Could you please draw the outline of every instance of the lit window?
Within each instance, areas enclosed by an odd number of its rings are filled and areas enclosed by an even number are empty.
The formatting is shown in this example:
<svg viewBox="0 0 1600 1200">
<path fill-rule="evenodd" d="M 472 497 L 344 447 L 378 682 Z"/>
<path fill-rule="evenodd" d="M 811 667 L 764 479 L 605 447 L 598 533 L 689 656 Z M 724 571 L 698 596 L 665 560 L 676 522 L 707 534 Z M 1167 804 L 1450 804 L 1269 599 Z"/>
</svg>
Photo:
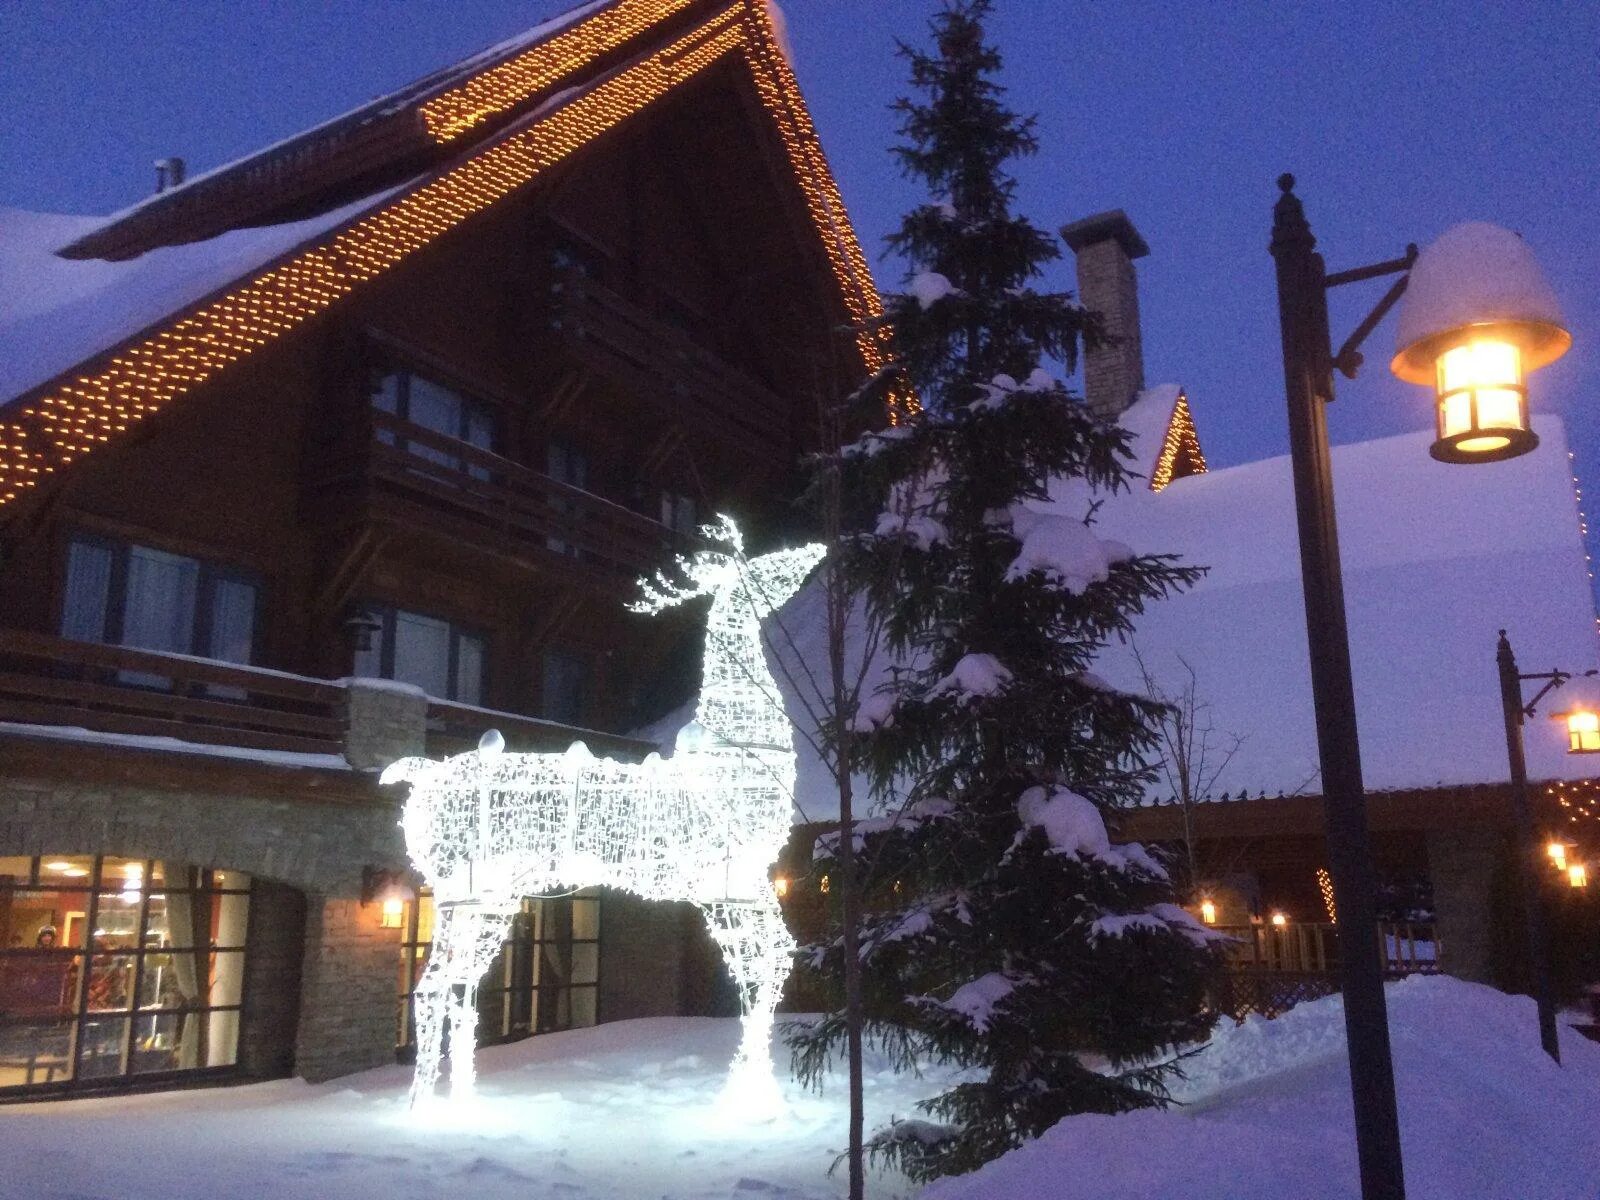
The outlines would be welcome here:
<svg viewBox="0 0 1600 1200">
<path fill-rule="evenodd" d="M 245 996 L 244 960 L 249 919 L 250 877 L 239 872 L 207 870 L 185 863 L 104 856 L 45 856 L 38 858 L 0 858 L 0 1048 L 0 1095 L 96 1086 L 230 1067 L 235 1063 Z"/>
</svg>

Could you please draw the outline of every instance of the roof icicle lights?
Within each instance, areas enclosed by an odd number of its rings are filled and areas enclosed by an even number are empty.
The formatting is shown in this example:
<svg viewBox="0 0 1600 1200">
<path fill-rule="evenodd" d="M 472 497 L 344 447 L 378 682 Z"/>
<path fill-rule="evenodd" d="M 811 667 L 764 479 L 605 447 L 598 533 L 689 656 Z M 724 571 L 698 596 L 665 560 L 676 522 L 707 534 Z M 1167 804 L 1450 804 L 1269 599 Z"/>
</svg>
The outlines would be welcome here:
<svg viewBox="0 0 1600 1200">
<path fill-rule="evenodd" d="M 1160 492 L 1175 479 L 1207 472 L 1207 467 L 1185 392 L 1180 389 L 1168 422 L 1163 445 L 1151 473 L 1150 490 Z"/>
<path fill-rule="evenodd" d="M 62 378 L 0 428 L 0 506 L 221 372 L 323 312 L 359 286 L 384 274 L 476 213 L 516 192 L 605 132 L 736 52 L 750 69 L 762 106 L 773 118 L 836 281 L 865 370 L 874 374 L 887 360 L 881 308 L 874 285 L 791 71 L 778 48 L 762 0 L 743 0 L 715 13 L 663 47 L 485 145 L 482 150 L 336 233 L 114 353 L 90 373 Z M 680 0 L 624 0 L 424 104 L 423 118 L 436 142 L 447 142 L 577 72 L 688 6 Z"/>
<path fill-rule="evenodd" d="M 679 732 L 671 758 L 651 754 L 640 764 L 595 757 L 580 741 L 563 754 L 506 753 L 498 733 L 487 733 L 478 749 L 440 761 L 406 757 L 385 769 L 381 782 L 411 784 L 402 822 L 409 855 L 433 892 L 437 915 L 433 947 L 415 993 L 417 1054 L 412 1104 L 433 1098 L 448 1042 L 452 1100 L 473 1092 L 477 989 L 525 896 L 589 886 L 614 887 L 647 899 L 696 902 L 738 985 L 744 1026 L 724 1097 L 739 1113 L 770 1112 L 778 1102 L 769 1049 L 774 1011 L 796 946 L 784 923 L 768 872 L 790 834 L 796 766 L 793 734 L 766 661 L 760 623 L 798 591 L 825 551 L 817 544 L 746 559 L 739 529 L 724 516 L 701 533 L 719 547 L 677 560 L 680 579 L 646 582 L 636 611 L 651 613 L 709 594 L 701 692 L 693 720 Z"/>
</svg>

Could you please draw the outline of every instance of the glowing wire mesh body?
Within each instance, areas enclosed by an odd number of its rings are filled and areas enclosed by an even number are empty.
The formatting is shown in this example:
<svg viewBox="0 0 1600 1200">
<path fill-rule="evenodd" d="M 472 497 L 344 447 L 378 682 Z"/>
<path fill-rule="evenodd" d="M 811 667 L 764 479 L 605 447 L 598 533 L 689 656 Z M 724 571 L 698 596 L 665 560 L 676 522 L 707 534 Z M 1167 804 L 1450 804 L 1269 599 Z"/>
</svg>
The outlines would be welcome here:
<svg viewBox="0 0 1600 1200">
<path fill-rule="evenodd" d="M 477 984 L 491 964 L 523 896 L 567 888 L 608 885 L 651 900 L 696 901 L 738 984 L 745 1023 L 734 1072 L 771 1079 L 769 1039 L 773 1012 L 795 946 L 782 920 L 767 872 L 789 835 L 795 772 L 794 740 L 763 654 L 760 621 L 794 593 L 824 552 L 816 545 L 745 559 L 738 529 L 725 517 L 702 532 L 730 548 L 678 560 L 688 587 L 660 579 L 644 585 L 638 611 L 653 612 L 700 595 L 711 595 L 701 691 L 694 720 L 679 733 L 672 757 L 629 763 L 596 757 L 580 742 L 561 754 L 503 754 L 498 734 L 486 734 L 482 748 L 441 761 L 408 757 L 388 766 L 381 781 L 412 784 L 402 821 L 409 854 L 434 894 L 438 917 L 432 954 L 415 992 L 417 1052 L 412 1101 L 434 1094 L 448 1017 L 453 1096 L 472 1090 Z"/>
</svg>

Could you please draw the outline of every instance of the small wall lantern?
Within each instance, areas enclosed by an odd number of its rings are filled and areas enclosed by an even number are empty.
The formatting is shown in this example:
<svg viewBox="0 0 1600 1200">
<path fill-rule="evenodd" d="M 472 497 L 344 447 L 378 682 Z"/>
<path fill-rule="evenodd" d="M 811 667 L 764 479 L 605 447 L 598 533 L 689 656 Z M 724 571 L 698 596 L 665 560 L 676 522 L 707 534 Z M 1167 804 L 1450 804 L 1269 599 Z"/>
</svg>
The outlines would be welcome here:
<svg viewBox="0 0 1600 1200">
<path fill-rule="evenodd" d="M 1586 864 L 1580 863 L 1572 863 L 1567 868 L 1569 886 L 1574 889 L 1581 889 L 1588 887 L 1588 874 Z"/>
<path fill-rule="evenodd" d="M 1467 222 L 1449 229 L 1419 255 L 1412 269 L 1400 310 L 1393 373 L 1403 380 L 1435 387 L 1437 439 L 1429 451 L 1436 460 L 1452 463 L 1491 462 L 1527 454 L 1539 445 L 1529 420 L 1525 375 L 1562 357 L 1572 342 L 1554 295 L 1528 246 L 1512 231 L 1481 222 Z"/>
<path fill-rule="evenodd" d="M 1203 898 L 1200 903 L 1200 915 L 1203 923 L 1207 925 L 1215 925 L 1217 921 L 1217 906 L 1211 898 Z"/>
<path fill-rule="evenodd" d="M 1546 846 L 1546 852 L 1556 870 L 1565 871 L 1567 867 L 1566 856 L 1567 844 L 1558 838 L 1549 840 Z"/>
<path fill-rule="evenodd" d="M 1272 913 L 1270 918 L 1272 926 L 1276 929 L 1281 930 L 1285 929 L 1289 923 L 1289 919 L 1286 913 L 1280 910 Z"/>
<path fill-rule="evenodd" d="M 362 873 L 361 902 L 363 906 L 375 903 L 380 904 L 379 927 L 397 929 L 402 927 L 404 922 L 405 905 L 415 899 L 415 890 L 406 882 L 406 874 L 403 870 L 365 866 Z"/>
</svg>

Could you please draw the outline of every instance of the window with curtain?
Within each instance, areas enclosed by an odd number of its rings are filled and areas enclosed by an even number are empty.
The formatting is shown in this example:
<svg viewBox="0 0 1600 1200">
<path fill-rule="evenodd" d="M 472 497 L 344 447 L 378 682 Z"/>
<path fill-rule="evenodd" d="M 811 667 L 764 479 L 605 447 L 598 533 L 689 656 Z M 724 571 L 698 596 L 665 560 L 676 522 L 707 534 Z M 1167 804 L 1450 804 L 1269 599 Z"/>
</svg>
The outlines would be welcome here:
<svg viewBox="0 0 1600 1200">
<path fill-rule="evenodd" d="M 691 497 L 664 489 L 660 498 L 660 523 L 680 536 L 690 537 L 696 532 L 697 520 L 696 504 Z"/>
<path fill-rule="evenodd" d="M 546 719 L 569 725 L 579 725 L 583 722 L 589 683 L 589 668 L 585 660 L 569 652 L 557 650 L 547 650 L 542 657 L 541 714 Z"/>
<path fill-rule="evenodd" d="M 389 370 L 379 377 L 370 396 L 375 408 L 441 435 L 486 450 L 494 450 L 495 420 L 490 406 L 455 389 L 407 369 Z M 407 448 L 410 453 L 431 462 L 458 470 L 464 470 L 474 478 L 489 479 L 490 471 L 480 464 L 469 464 L 461 456 L 421 442 L 407 442 Z M 386 431 L 380 431 L 380 438 L 387 444 L 394 444 L 394 437 Z"/>
<path fill-rule="evenodd" d="M 0 1098 L 160 1079 L 182 1072 L 227 1070 L 236 1062 L 246 983 L 244 970 L 251 884 L 249 875 L 174 860 L 68 855 L 0 858 Z"/>
<path fill-rule="evenodd" d="M 68 545 L 60 626 L 62 637 L 142 649 L 195 655 L 232 663 L 249 664 L 254 657 L 261 588 L 252 576 L 205 561 L 143 545 L 86 535 L 75 535 Z M 127 681 L 156 684 L 160 679 L 139 677 Z"/>
<path fill-rule="evenodd" d="M 389 606 L 367 605 L 366 610 L 379 623 L 367 650 L 357 651 L 352 672 L 358 676 L 390 679 L 415 685 L 432 696 L 474 705 L 484 704 L 484 665 L 486 641 L 482 635 L 444 619 Z"/>
</svg>

